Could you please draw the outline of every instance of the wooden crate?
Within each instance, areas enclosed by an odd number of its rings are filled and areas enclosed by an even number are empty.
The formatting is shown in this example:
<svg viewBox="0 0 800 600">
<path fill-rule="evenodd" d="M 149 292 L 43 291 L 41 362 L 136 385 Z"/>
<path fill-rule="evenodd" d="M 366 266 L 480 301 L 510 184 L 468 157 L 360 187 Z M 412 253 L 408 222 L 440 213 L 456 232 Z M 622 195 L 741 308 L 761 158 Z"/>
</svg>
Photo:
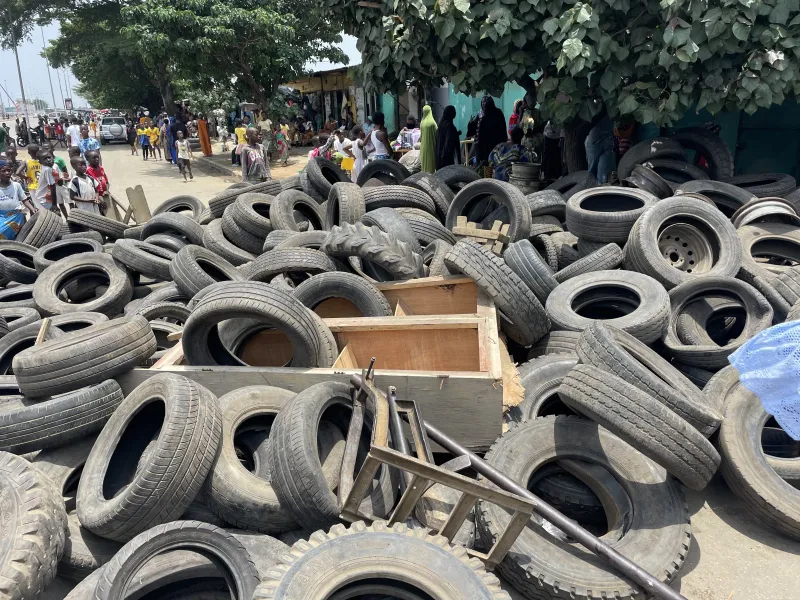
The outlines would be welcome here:
<svg viewBox="0 0 800 600">
<path fill-rule="evenodd" d="M 292 351 L 282 333 L 267 330 L 253 336 L 241 354 L 248 363 L 270 366 L 231 367 L 197 367 L 165 364 L 163 360 L 152 369 L 137 369 L 117 378 L 126 394 L 151 375 L 164 371 L 178 373 L 193 379 L 219 396 L 237 388 L 250 385 L 272 385 L 298 391 L 316 383 L 329 380 L 347 381 L 350 375 L 366 367 L 372 356 L 376 358 L 376 382 L 380 387 L 396 386 L 399 397 L 419 401 L 423 416 L 472 450 L 485 451 L 501 432 L 504 370 L 508 390 L 517 390 L 513 380 L 516 372 L 498 335 L 496 310 L 492 302 L 468 277 L 424 278 L 423 279 L 378 285 L 392 305 L 396 316 L 369 318 L 351 316 L 353 307 L 346 302 L 330 301 L 316 309 L 335 336 L 341 354 L 332 368 L 299 368 L 283 367 Z M 182 353 L 178 347 L 172 355 Z"/>
</svg>

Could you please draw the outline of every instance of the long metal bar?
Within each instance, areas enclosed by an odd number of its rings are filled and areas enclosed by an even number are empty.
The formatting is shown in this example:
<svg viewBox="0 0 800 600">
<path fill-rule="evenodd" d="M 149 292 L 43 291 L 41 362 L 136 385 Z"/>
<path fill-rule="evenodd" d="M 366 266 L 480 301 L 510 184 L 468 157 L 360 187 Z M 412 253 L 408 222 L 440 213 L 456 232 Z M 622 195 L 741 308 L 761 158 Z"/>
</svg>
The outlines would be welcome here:
<svg viewBox="0 0 800 600">
<path fill-rule="evenodd" d="M 562 531 L 594 553 L 607 559 L 611 566 L 641 586 L 647 595 L 652 595 L 665 600 L 687 600 L 684 596 L 659 580 L 592 534 L 569 519 L 504 474 L 426 421 L 423 422 L 427 435 L 446 450 L 455 456 L 468 456 L 473 469 L 507 492 L 517 494 L 533 502 L 535 513 L 547 520 Z"/>
<path fill-rule="evenodd" d="M 389 424 L 393 443 L 399 452 L 407 455 L 411 454 L 407 439 L 403 431 L 402 421 L 399 414 L 396 401 L 396 390 L 393 386 L 389 386 L 386 396 L 388 402 L 390 419 Z M 401 494 L 405 493 L 406 489 L 413 479 L 413 475 L 405 471 L 402 471 L 401 490 Z"/>
</svg>

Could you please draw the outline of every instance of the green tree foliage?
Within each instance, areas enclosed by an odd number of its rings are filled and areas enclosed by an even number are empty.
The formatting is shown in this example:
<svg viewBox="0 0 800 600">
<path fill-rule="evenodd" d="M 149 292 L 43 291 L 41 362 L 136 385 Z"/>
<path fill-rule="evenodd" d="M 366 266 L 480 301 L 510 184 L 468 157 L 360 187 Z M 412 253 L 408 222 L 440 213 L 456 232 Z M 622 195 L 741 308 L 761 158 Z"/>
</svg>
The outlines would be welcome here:
<svg viewBox="0 0 800 600">
<path fill-rule="evenodd" d="M 310 0 L 145 0 L 125 9 L 123 14 L 129 24 L 124 32 L 136 41 L 141 54 L 165 58 L 175 64 L 178 72 L 191 75 L 189 79 L 211 81 L 217 87 L 233 88 L 260 105 L 266 105 L 279 84 L 302 74 L 307 61 L 323 59 L 341 61 L 346 59 L 335 44 L 340 41 L 341 25 L 328 19 L 313 15 L 315 3 Z"/>
<path fill-rule="evenodd" d="M 629 114 L 642 123 L 670 124 L 689 110 L 744 110 L 749 113 L 800 94 L 800 0 L 599 0 L 593 3 L 550 0 L 384 0 L 379 7 L 349 0 L 324 0 L 325 9 L 342 20 L 346 32 L 358 36 L 364 77 L 383 89 L 402 86 L 409 80 L 437 86 L 446 78 L 459 90 L 470 94 L 482 90 L 498 92 L 506 81 L 515 80 L 532 90 L 531 75 L 542 75 L 535 90 L 545 115 L 562 123 L 591 118 L 591 99 L 601 97 L 612 116 Z"/>
<path fill-rule="evenodd" d="M 150 69 L 146 66 L 137 47 L 122 31 L 125 25 L 121 15 L 122 4 L 115 2 L 103 2 L 72 10 L 60 20 L 60 36 L 52 42 L 47 51 L 47 55 L 55 67 L 69 67 L 80 82 L 76 89 L 80 95 L 97 107 L 128 109 L 139 106 L 158 107 L 162 102 L 157 81 Z"/>
<path fill-rule="evenodd" d="M 39 98 L 35 98 L 30 101 L 33 105 L 37 111 L 46 111 L 49 107 L 49 103 Z"/>
</svg>

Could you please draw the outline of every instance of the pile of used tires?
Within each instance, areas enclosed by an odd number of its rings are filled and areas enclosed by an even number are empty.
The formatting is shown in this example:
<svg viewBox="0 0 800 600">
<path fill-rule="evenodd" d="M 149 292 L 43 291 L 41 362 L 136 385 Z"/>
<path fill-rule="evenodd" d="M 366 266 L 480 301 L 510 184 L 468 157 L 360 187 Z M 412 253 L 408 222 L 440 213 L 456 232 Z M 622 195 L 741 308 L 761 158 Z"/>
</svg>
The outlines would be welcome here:
<svg viewBox="0 0 800 600">
<path fill-rule="evenodd" d="M 619 170 L 631 187 L 595 186 L 581 173 L 528 196 L 503 181 L 482 180 L 463 166 L 412 175 L 397 161 L 374 161 L 351 184 L 335 163 L 315 158 L 301 175 L 279 182 L 235 186 L 210 200 L 207 208 L 188 195 L 165 202 L 149 222 L 135 227 L 74 210 L 65 227 L 54 213 L 41 213 L 25 225 L 17 242 L 0 241 L 0 373 L 17 377 L 0 406 L 0 502 L 9 534 L 0 537 L 0 574 L 13 598 L 32 598 L 80 582 L 67 598 L 223 598 L 230 587 L 241 598 L 326 598 L 333 592 L 419 598 L 418 590 L 456 589 L 455 597 L 507 598 L 496 580 L 463 547 L 488 547 L 502 534 L 511 517 L 493 505 L 480 503 L 450 546 L 423 528 L 441 528 L 459 495 L 438 485 L 427 490 L 408 525 L 340 526 L 335 496 L 353 400 L 346 385 L 324 382 L 298 393 L 267 386 L 239 388 L 219 398 L 188 378 L 160 372 L 124 397 L 115 378 L 137 366 L 149 366 L 170 348 L 169 334 L 182 331 L 184 356 L 190 366 L 247 365 L 247 343 L 265 329 L 283 332 L 291 343 L 290 367 L 331 367 L 338 354 L 335 338 L 313 309 L 332 297 L 350 301 L 364 317 L 389 316 L 392 308 L 374 283 L 456 273 L 468 276 L 494 301 L 507 346 L 519 366 L 526 399 L 505 412 L 507 430 L 485 455 L 489 462 L 666 582 L 677 575 L 689 550 L 690 526 L 681 485 L 700 491 L 718 470 L 757 518 L 789 536 L 800 539 L 799 447 L 765 413 L 758 399 L 742 387 L 726 357 L 756 333 L 777 322 L 800 317 L 799 229 L 792 186 L 777 176 L 719 181 L 732 174 L 718 143 L 703 131 L 633 147 Z M 604 562 L 544 523 L 524 529 L 497 571 L 527 598 L 635 597 L 642 594 Z M 488 228 L 496 219 L 509 224 L 509 244 L 500 256 L 451 232 L 459 215 Z M 382 468 L 365 495 L 363 512 L 387 516 L 399 498 L 399 475 Z M 47 340 L 34 346 L 44 316 L 52 318 Z M 775 191 L 778 180 L 785 198 L 758 197 Z M 703 169 L 687 162 L 695 152 Z M 365 430 L 360 456 L 370 443 Z"/>
</svg>

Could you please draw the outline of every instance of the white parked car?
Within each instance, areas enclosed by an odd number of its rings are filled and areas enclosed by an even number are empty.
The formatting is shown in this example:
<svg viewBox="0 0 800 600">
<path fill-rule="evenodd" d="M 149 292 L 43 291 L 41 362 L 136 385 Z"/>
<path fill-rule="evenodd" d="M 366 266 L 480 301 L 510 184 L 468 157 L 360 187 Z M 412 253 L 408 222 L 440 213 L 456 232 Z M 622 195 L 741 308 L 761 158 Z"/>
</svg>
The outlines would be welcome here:
<svg viewBox="0 0 800 600">
<path fill-rule="evenodd" d="M 126 123 L 125 117 L 119 116 L 107 117 L 103 117 L 100 122 L 100 144 L 110 143 L 114 141 L 118 141 L 127 142 Z"/>
</svg>

